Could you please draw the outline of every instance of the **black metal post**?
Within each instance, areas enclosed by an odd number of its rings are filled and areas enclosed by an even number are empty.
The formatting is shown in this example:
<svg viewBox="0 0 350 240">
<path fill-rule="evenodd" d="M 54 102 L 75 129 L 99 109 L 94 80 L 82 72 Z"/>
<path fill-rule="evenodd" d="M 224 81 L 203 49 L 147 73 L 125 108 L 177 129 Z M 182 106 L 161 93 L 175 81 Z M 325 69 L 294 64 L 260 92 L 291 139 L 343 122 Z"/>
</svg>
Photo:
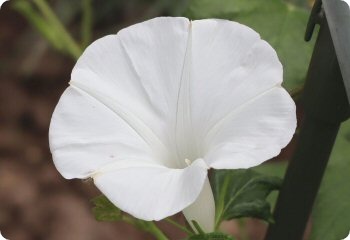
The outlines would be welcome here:
<svg viewBox="0 0 350 240">
<path fill-rule="evenodd" d="M 299 142 L 294 155 L 288 167 L 282 188 L 276 206 L 274 214 L 275 220 L 275 224 L 270 225 L 265 240 L 301 240 L 319 188 L 331 152 L 339 129 L 340 123 L 349 117 L 349 105 L 337 58 L 330 33 L 326 17 L 317 18 L 315 15 L 313 20 L 318 19 L 320 24 L 320 30 L 313 54 L 308 73 L 303 98 L 303 103 L 305 111 L 305 115 L 300 134 Z M 315 9 L 313 14 L 321 14 L 320 0 L 315 6 L 319 10 Z"/>
</svg>

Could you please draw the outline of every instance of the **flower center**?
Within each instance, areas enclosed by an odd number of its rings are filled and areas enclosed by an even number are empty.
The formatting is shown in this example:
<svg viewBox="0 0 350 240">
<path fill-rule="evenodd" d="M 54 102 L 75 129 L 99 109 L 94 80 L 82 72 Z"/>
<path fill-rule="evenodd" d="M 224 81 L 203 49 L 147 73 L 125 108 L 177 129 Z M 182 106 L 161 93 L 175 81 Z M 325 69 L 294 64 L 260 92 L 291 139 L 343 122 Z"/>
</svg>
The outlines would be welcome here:
<svg viewBox="0 0 350 240">
<path fill-rule="evenodd" d="M 192 162 L 192 161 L 186 158 L 185 160 L 184 160 L 187 166 L 190 166 Z"/>
</svg>

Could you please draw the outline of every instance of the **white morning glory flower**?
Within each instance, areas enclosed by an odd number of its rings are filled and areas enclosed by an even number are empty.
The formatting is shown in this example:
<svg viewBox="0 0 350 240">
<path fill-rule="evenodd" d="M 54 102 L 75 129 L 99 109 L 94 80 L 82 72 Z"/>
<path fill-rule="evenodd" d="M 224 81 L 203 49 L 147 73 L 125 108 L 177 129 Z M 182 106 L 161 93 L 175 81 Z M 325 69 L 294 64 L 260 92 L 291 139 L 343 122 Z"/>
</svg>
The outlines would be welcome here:
<svg viewBox="0 0 350 240">
<path fill-rule="evenodd" d="M 207 175 L 209 168 L 222 169 L 251 168 L 275 156 L 291 139 L 296 127 L 295 103 L 281 85 L 283 72 L 281 63 L 272 47 L 250 28 L 232 21 L 212 19 L 193 21 L 184 18 L 160 17 L 121 30 L 118 34 L 104 37 L 91 44 L 79 59 L 72 72 L 70 85 L 63 94 L 53 114 L 50 129 L 50 146 L 56 168 L 66 178 L 92 178 L 95 184 L 116 206 L 139 219 L 148 220 L 160 220 L 182 210 L 187 220 L 195 220 L 207 231 L 212 231 L 214 227 L 215 204 Z"/>
</svg>

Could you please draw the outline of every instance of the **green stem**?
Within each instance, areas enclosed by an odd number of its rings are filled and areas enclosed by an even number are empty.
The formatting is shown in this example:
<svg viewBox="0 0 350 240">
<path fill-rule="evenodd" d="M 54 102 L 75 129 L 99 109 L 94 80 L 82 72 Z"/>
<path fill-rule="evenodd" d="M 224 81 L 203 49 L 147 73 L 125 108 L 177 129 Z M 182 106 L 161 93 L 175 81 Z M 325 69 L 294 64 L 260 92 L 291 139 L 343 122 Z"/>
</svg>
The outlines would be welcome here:
<svg viewBox="0 0 350 240">
<path fill-rule="evenodd" d="M 224 201 L 219 201 L 216 208 L 215 219 L 215 231 L 217 231 L 220 225 L 222 219 L 221 219 L 224 209 Z M 226 194 L 230 180 L 230 178 L 225 178 L 225 179 L 222 185 L 222 191 L 218 194 L 220 194 L 219 199 L 225 199 L 225 197 L 224 197 Z"/>
<path fill-rule="evenodd" d="M 61 39 L 65 44 L 67 50 L 70 55 L 76 59 L 78 59 L 82 52 L 82 51 L 79 46 L 67 31 L 45 0 L 33 0 L 33 1 L 46 19 L 51 25 L 53 29 L 53 31 L 56 31 L 58 37 L 62 38 Z"/>
<path fill-rule="evenodd" d="M 130 224 L 131 225 L 135 225 L 133 226 L 137 225 L 135 223 L 135 219 L 125 215 L 122 215 L 122 219 L 120 219 L 126 223 Z"/>
<path fill-rule="evenodd" d="M 206 234 L 205 233 L 198 223 L 196 221 L 192 220 L 192 223 L 194 227 L 198 233 L 198 234 L 202 235 Z"/>
<path fill-rule="evenodd" d="M 123 215 L 122 220 L 123 221 L 134 226 L 139 229 L 149 233 L 153 235 L 157 240 L 170 240 L 165 235 L 157 226 L 154 222 L 150 221 L 151 222 L 136 219 L 132 217 L 125 215 Z"/>
<path fill-rule="evenodd" d="M 239 229 L 240 235 L 240 239 L 243 240 L 249 240 L 246 230 L 246 224 L 245 220 L 241 218 L 242 219 L 238 219 Z"/>
<path fill-rule="evenodd" d="M 176 227 L 184 232 L 185 232 L 189 235 L 193 235 L 194 233 L 188 229 L 184 226 L 183 226 L 175 221 L 169 218 L 167 218 L 164 220 Z"/>
<path fill-rule="evenodd" d="M 245 183 L 241 189 L 240 189 L 233 195 L 224 208 L 220 213 L 217 218 L 217 220 L 215 224 L 215 229 L 216 231 L 219 227 L 221 222 L 221 220 L 223 213 L 225 213 L 232 203 L 234 203 L 238 196 L 254 181 L 254 178 L 252 178 L 247 182 Z"/>
<path fill-rule="evenodd" d="M 153 235 L 159 240 L 169 240 L 164 234 L 156 225 L 154 222 L 148 222 L 149 226 L 148 224 L 149 229 L 148 227 L 148 232 L 149 232 Z"/>
<path fill-rule="evenodd" d="M 85 49 L 87 47 L 91 40 L 92 32 L 92 9 L 91 0 L 82 0 L 82 4 L 83 14 L 81 30 L 82 43 L 82 47 Z"/>
</svg>

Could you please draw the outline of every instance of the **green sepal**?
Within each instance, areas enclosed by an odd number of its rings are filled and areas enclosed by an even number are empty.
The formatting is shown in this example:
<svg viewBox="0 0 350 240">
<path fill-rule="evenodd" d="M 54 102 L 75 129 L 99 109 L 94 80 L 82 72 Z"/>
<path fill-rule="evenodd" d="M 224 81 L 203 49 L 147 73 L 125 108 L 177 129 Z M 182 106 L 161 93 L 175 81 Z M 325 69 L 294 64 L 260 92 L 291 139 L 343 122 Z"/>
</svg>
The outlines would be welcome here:
<svg viewBox="0 0 350 240">
<path fill-rule="evenodd" d="M 91 208 L 96 220 L 101 221 L 117 221 L 122 220 L 122 211 L 110 202 L 104 195 L 101 195 L 96 197 L 91 200 L 95 207 Z"/>
</svg>

